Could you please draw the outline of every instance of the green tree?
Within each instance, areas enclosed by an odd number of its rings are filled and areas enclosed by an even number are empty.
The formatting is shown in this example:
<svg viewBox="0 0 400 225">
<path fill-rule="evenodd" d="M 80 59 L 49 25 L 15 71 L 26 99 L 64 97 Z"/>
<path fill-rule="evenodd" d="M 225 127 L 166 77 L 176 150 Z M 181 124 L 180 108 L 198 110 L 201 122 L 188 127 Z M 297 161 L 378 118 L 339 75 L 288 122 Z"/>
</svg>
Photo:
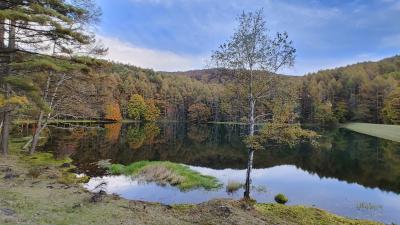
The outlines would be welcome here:
<svg viewBox="0 0 400 225">
<path fill-rule="evenodd" d="M 81 53 L 85 46 L 88 46 L 95 42 L 89 26 L 98 19 L 99 14 L 99 10 L 91 0 L 78 0 L 74 1 L 54 0 L 50 1 L 44 0 L 37 0 L 33 1 L 23 0 L 17 1 L 1 1 L 0 6 L 0 54 L 4 55 L 6 59 L 4 69 L 1 73 L 7 76 L 12 75 L 11 64 L 16 62 L 17 58 L 16 56 L 17 52 L 32 53 L 37 53 L 43 50 L 52 50 L 53 54 L 69 55 L 79 50 Z M 3 119 L 2 136 L 1 140 L 3 153 L 7 153 L 11 110 L 7 106 L 3 110 Z M 4 95 L 6 99 L 12 97 L 12 88 L 11 84 L 6 82 L 6 79 L 2 79 Z M 98 48 L 91 48 L 93 53 L 101 50 Z M 50 45 L 53 49 L 48 49 Z"/>
<path fill-rule="evenodd" d="M 332 104 L 329 102 L 324 102 L 326 103 L 322 103 L 316 106 L 315 116 L 316 122 L 318 122 L 321 126 L 326 127 L 332 127 L 336 126 L 338 121 L 337 121 L 336 117 L 334 117 L 333 109 L 332 108 Z"/>
<path fill-rule="evenodd" d="M 128 114 L 131 119 L 138 120 L 143 120 L 147 109 L 147 107 L 146 103 L 144 99 L 141 95 L 137 94 L 135 94 L 131 96 L 131 97 L 128 104 Z"/>
<path fill-rule="evenodd" d="M 153 122 L 157 120 L 160 116 L 160 111 L 158 107 L 156 105 L 154 100 L 153 99 L 149 99 L 145 101 L 146 103 L 146 109 L 143 116 L 145 121 L 148 121 Z"/>
<path fill-rule="evenodd" d="M 334 108 L 334 116 L 338 121 L 342 123 L 346 121 L 347 120 L 348 110 L 347 103 L 342 100 L 337 102 L 335 107 Z"/>
<path fill-rule="evenodd" d="M 385 101 L 383 110 L 382 111 L 383 116 L 384 120 L 385 123 L 394 124 L 400 124 L 400 88 L 398 88 L 390 94 Z"/>
</svg>

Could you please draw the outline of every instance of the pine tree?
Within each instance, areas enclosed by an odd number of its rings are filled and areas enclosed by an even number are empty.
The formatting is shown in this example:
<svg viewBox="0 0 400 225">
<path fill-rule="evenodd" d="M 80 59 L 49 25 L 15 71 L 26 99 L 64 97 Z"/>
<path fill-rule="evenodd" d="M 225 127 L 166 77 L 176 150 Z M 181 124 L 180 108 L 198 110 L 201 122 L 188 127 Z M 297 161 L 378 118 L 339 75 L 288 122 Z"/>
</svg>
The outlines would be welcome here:
<svg viewBox="0 0 400 225">
<path fill-rule="evenodd" d="M 21 0 L 9 1 L 0 1 L 0 52 L 4 70 L 2 74 L 2 80 L 4 96 L 7 99 L 12 97 L 12 86 L 3 76 L 10 76 L 14 74 L 11 64 L 16 62 L 16 58 L 17 52 L 32 53 L 45 53 L 51 51 L 53 55 L 69 55 L 77 51 L 81 51 L 83 46 L 88 46 L 95 42 L 94 37 L 89 26 L 98 19 L 100 12 L 91 0 L 78 0 L 74 1 L 56 0 L 49 1 L 45 0 Z M 8 141 L 11 111 L 7 105 L 2 109 L 3 117 L 2 138 L 1 138 L 3 154 L 8 153 Z M 104 50 L 100 48 L 92 48 L 90 53 L 98 53 Z M 7 35 L 9 40 L 4 40 Z M 15 32 L 18 28 L 18 33 Z"/>
</svg>

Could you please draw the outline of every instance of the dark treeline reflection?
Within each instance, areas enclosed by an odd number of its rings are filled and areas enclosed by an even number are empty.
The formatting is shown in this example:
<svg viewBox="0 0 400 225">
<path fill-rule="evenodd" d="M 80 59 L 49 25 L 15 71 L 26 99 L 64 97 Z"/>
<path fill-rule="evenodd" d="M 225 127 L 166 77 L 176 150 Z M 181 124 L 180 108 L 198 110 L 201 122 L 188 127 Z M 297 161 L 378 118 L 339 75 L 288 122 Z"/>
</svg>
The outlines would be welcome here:
<svg viewBox="0 0 400 225">
<path fill-rule="evenodd" d="M 73 130 L 53 129 L 45 148 L 54 150 L 55 157 L 71 156 L 79 169 L 91 175 L 96 175 L 102 172 L 96 168 L 95 162 L 104 159 L 110 159 L 114 163 L 128 164 L 136 161 L 147 160 L 166 160 L 190 165 L 221 169 L 227 168 L 246 169 L 247 151 L 241 140 L 246 128 L 238 125 L 193 125 L 182 123 L 171 123 L 155 124 L 149 123 L 147 124 L 105 124 L 103 129 L 77 129 Z M 340 129 L 324 133 L 318 141 L 318 145 L 314 146 L 308 143 L 304 143 L 291 149 L 284 146 L 267 146 L 265 150 L 256 152 L 255 163 L 255 168 L 265 168 L 287 164 L 293 165 L 322 177 L 330 177 L 371 187 L 379 187 L 380 189 L 400 193 L 400 144 L 355 133 L 350 131 Z"/>
</svg>

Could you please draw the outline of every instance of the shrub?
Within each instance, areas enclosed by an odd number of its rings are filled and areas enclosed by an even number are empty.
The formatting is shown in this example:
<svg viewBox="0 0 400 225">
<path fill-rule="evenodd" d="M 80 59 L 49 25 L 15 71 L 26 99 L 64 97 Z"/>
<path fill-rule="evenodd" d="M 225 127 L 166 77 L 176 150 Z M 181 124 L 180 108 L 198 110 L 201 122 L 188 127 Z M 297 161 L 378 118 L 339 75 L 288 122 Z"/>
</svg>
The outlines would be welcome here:
<svg viewBox="0 0 400 225">
<path fill-rule="evenodd" d="M 228 181 L 228 183 L 226 187 L 226 192 L 231 193 L 233 193 L 237 191 L 238 190 L 243 187 L 243 184 L 237 181 Z"/>
<path fill-rule="evenodd" d="M 243 185 L 243 184 L 237 181 L 228 181 L 228 184 L 226 186 L 226 192 L 231 193 L 235 192 L 244 186 Z"/>
<path fill-rule="evenodd" d="M 38 178 L 42 172 L 42 169 L 37 167 L 32 167 L 34 168 L 30 168 L 27 175 L 30 177 L 34 178 Z"/>
<path fill-rule="evenodd" d="M 279 193 L 281 194 L 277 194 L 274 199 L 275 199 L 276 202 L 280 204 L 284 204 L 288 202 L 288 198 L 283 194 Z"/>
</svg>

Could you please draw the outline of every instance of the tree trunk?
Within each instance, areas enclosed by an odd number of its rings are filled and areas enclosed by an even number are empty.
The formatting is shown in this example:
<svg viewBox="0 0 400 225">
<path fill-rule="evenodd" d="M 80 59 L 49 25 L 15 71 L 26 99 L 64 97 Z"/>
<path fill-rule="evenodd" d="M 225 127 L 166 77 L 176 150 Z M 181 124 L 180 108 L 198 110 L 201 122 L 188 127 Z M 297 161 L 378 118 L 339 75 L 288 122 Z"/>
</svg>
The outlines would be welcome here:
<svg viewBox="0 0 400 225">
<path fill-rule="evenodd" d="M 2 133 L 1 137 L 2 151 L 3 155 L 7 155 L 8 153 L 8 148 L 9 130 L 10 118 L 10 114 L 7 109 L 6 110 L 3 114 L 3 122 Z"/>
<path fill-rule="evenodd" d="M 3 122 L 2 133 L 1 137 L 2 151 L 4 155 L 7 155 L 8 151 L 9 129 L 11 120 L 10 115 L 11 117 L 11 112 L 6 106 L 3 115 Z M 15 41 L 15 21 L 11 21 L 10 24 L 9 33 L 9 37 L 8 48 L 13 49 L 15 49 L 16 46 Z M 5 84 L 5 99 L 6 99 L 10 98 L 11 92 L 11 88 L 9 84 Z M 9 63 L 13 62 L 15 57 L 15 53 L 11 51 L 9 58 Z M 7 75 L 10 75 L 11 71 L 9 64 L 7 67 L 8 67 Z"/>
<path fill-rule="evenodd" d="M 5 46 L 5 27 L 3 23 L 4 23 L 4 20 L 0 20 L 0 48 L 4 48 Z"/>
<path fill-rule="evenodd" d="M 255 128 L 255 121 L 254 117 L 255 109 L 255 102 L 256 104 L 253 94 L 253 78 L 252 69 L 250 69 L 250 73 L 249 94 L 249 106 L 250 110 L 249 115 L 249 136 L 254 136 Z M 247 167 L 246 178 L 245 187 L 244 198 L 246 199 L 250 199 L 251 178 L 251 172 L 253 165 L 253 163 L 254 149 L 250 148 L 248 150 L 248 158 Z"/>
<path fill-rule="evenodd" d="M 44 113 L 41 109 L 37 123 L 37 127 L 36 128 L 35 133 L 32 139 L 32 142 L 30 150 L 30 154 L 32 154 L 35 152 L 38 141 L 40 137 L 40 134 L 43 128 L 43 125 L 42 127 Z M 44 98 L 43 96 L 44 101 L 47 101 L 49 91 L 51 80 L 51 74 L 50 74 L 47 79 L 46 86 L 44 92 Z M 52 107 L 52 105 L 53 97 L 52 99 L 49 106 Z M 55 98 L 55 94 L 57 90 L 57 89 L 56 89 L 54 94 L 53 95 Z M 48 119 L 49 115 L 47 118 Z"/>
<path fill-rule="evenodd" d="M 34 134 L 32 139 L 30 151 L 30 154 L 33 154 L 35 152 L 37 144 L 40 137 L 40 135 L 42 128 L 43 112 L 44 111 L 41 111 L 39 117 L 37 124 L 37 126 Z"/>
<path fill-rule="evenodd" d="M 246 199 L 250 199 L 250 195 L 251 181 L 251 172 L 253 164 L 253 160 L 254 150 L 250 149 L 249 148 L 248 155 L 247 169 L 246 176 L 245 188 L 244 197 Z"/>
</svg>

